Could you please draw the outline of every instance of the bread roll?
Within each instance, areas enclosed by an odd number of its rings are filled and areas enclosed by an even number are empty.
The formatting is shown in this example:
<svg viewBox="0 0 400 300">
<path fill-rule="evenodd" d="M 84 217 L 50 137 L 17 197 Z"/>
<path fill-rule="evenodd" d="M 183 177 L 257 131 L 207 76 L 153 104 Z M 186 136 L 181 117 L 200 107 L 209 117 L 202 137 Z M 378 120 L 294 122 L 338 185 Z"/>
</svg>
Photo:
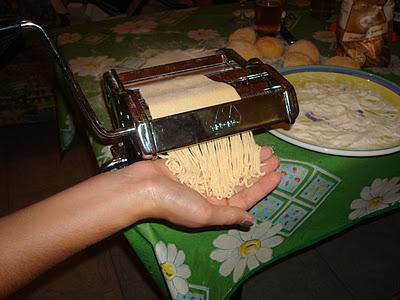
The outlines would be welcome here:
<svg viewBox="0 0 400 300">
<path fill-rule="evenodd" d="M 290 52 L 289 54 L 288 52 L 284 60 L 283 67 L 297 66 L 302 65 L 306 65 L 313 64 L 313 63 L 310 57 L 302 53 L 296 52 Z"/>
<path fill-rule="evenodd" d="M 229 37 L 229 41 L 238 40 L 242 41 L 246 41 L 252 44 L 254 44 L 256 40 L 256 33 L 253 28 L 247 27 L 243 28 L 240 28 L 234 31 Z"/>
<path fill-rule="evenodd" d="M 307 56 L 311 59 L 311 64 L 318 64 L 320 60 L 320 54 L 318 49 L 312 42 L 305 40 L 299 40 L 288 47 L 287 53 L 296 52 L 301 53 Z"/>
<path fill-rule="evenodd" d="M 229 42 L 226 48 L 230 48 L 234 50 L 245 59 L 248 60 L 252 58 L 261 58 L 261 55 L 257 49 L 254 44 L 250 43 L 251 42 L 236 40 L 232 40 L 234 41 Z"/>
<path fill-rule="evenodd" d="M 338 56 L 334 56 L 324 61 L 323 65 L 328 65 L 345 67 L 360 69 L 360 65 L 349 57 Z"/>
<path fill-rule="evenodd" d="M 272 58 L 277 58 L 283 55 L 285 49 L 284 45 L 280 39 L 272 37 L 269 37 L 265 36 L 267 37 L 262 37 L 257 40 L 255 44 L 256 47 L 263 57 L 274 59 Z"/>
</svg>

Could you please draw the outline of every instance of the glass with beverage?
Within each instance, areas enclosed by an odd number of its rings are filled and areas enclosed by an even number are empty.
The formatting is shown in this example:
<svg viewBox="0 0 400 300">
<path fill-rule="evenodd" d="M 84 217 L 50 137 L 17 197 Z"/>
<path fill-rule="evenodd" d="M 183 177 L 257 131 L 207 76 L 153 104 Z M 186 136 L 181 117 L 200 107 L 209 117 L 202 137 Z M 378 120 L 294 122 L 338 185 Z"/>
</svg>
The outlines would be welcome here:
<svg viewBox="0 0 400 300">
<path fill-rule="evenodd" d="M 265 35 L 275 36 L 279 32 L 281 24 L 284 7 L 284 0 L 255 0 L 255 16 L 254 23 L 256 32 L 261 36 L 267 36 Z"/>
</svg>

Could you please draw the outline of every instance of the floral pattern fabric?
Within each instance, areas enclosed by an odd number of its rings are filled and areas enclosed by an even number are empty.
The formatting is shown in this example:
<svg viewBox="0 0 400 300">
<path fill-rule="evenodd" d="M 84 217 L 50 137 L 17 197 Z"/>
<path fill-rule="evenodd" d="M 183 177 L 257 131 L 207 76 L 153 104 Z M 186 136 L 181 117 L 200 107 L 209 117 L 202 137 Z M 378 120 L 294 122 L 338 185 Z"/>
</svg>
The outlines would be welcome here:
<svg viewBox="0 0 400 300">
<path fill-rule="evenodd" d="M 222 263 L 219 269 L 219 273 L 223 276 L 226 277 L 233 273 L 233 282 L 237 282 L 245 271 L 246 267 L 250 270 L 252 270 L 260 265 L 260 263 L 264 263 L 272 259 L 272 248 L 282 243 L 283 237 L 276 235 L 282 228 L 282 224 L 280 223 L 274 226 L 268 221 L 260 224 L 255 224 L 248 232 L 231 229 L 225 234 L 220 235 L 213 241 L 213 245 L 217 248 L 209 255 L 212 259 Z"/>
<path fill-rule="evenodd" d="M 174 244 L 168 244 L 167 247 L 163 241 L 160 241 L 156 244 L 155 249 L 156 255 L 161 269 L 168 286 L 170 292 L 173 299 L 177 299 L 178 293 L 184 295 L 188 293 L 189 289 L 187 279 L 191 276 L 191 272 L 189 266 L 184 263 L 185 257 L 185 253 L 181 250 L 178 251 Z"/>
<path fill-rule="evenodd" d="M 297 250 L 301 249 L 355 224 L 361 220 L 399 207 L 400 153 L 377 157 L 360 158 L 333 156 L 302 149 L 282 141 L 271 135 L 264 133 L 255 136 L 259 145 L 270 145 L 281 159 L 280 170 L 284 175 L 278 188 L 258 202 L 250 211 L 257 223 L 247 232 L 234 227 L 206 229 L 193 232 L 154 222 L 141 223 L 126 231 L 125 235 L 164 293 L 175 299 L 227 299 L 237 287 L 257 271 Z M 165 12 L 153 15 L 118 19 L 64 29 L 58 33 L 58 45 L 97 116 L 105 126 L 111 126 L 101 87 L 101 75 L 106 69 L 115 68 L 117 73 L 174 61 L 205 56 L 226 45 L 228 36 L 235 28 L 239 12 L 237 4 Z M 310 0 L 293 0 L 289 2 L 285 24 L 296 37 L 309 39 L 317 45 L 324 57 L 328 57 L 335 50 L 335 35 L 329 30 L 332 20 L 322 21 L 310 18 Z M 399 82 L 399 41 L 392 48 L 392 64 L 387 68 L 373 68 L 366 70 L 381 75 L 390 80 Z M 71 141 L 75 130 L 66 106 L 58 105 L 58 115 L 65 148 Z M 111 158 L 110 146 L 101 144 L 91 137 L 90 140 L 100 166 Z M 249 20 L 255 16 L 250 2 L 244 13 Z M 282 67 L 282 59 L 268 62 L 278 68 Z"/>
<path fill-rule="evenodd" d="M 400 200 L 400 177 L 394 177 L 390 179 L 386 178 L 382 179 L 378 178 L 374 180 L 370 186 L 366 186 L 361 190 L 360 194 L 360 198 L 353 200 L 351 204 L 351 209 L 354 209 L 349 216 L 349 219 L 354 220 L 354 219 L 363 217 L 379 210 L 384 209 L 394 204 Z"/>
<path fill-rule="evenodd" d="M 97 56 L 95 57 L 79 57 L 75 59 L 71 59 L 68 63 L 73 73 L 77 74 L 79 76 L 92 76 L 99 81 L 101 75 L 108 70 L 114 67 L 116 63 L 115 59 L 105 56 Z"/>
<path fill-rule="evenodd" d="M 111 29 L 114 33 L 121 34 L 140 34 L 150 32 L 155 28 L 157 27 L 157 23 L 155 21 L 151 20 L 140 20 L 138 21 L 128 21 L 117 25 Z"/>
</svg>

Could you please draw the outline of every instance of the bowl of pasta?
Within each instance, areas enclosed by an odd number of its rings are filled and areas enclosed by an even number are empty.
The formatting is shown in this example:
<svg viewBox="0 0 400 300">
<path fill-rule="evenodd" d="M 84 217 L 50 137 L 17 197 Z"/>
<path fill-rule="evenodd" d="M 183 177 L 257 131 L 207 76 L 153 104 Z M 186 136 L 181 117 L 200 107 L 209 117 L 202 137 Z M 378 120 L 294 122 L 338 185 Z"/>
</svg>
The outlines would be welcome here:
<svg viewBox="0 0 400 300">
<path fill-rule="evenodd" d="M 282 128 L 271 130 L 271 134 L 287 142 L 306 149 L 328 154 L 344 156 L 364 157 L 384 155 L 400 151 L 400 87 L 394 83 L 383 78 L 363 71 L 347 68 L 315 65 L 286 68 L 279 70 L 295 88 L 300 108 L 300 113 L 294 125 L 284 129 Z"/>
</svg>

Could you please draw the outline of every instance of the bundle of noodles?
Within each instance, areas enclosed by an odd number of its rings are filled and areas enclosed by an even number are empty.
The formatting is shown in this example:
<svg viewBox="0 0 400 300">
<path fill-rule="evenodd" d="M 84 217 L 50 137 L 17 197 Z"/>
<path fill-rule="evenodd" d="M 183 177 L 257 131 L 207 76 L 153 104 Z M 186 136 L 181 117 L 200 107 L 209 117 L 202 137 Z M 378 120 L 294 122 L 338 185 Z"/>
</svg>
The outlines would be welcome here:
<svg viewBox="0 0 400 300">
<path fill-rule="evenodd" d="M 169 169 L 178 177 L 180 181 L 203 195 L 207 197 L 215 197 L 219 199 L 227 197 L 228 198 L 235 194 L 235 187 L 240 186 L 244 186 L 249 187 L 251 178 L 263 175 L 260 170 L 260 153 L 261 147 L 255 143 L 251 131 L 246 132 L 223 138 L 190 146 L 186 148 L 175 150 L 161 157 L 167 159 L 166 164 Z"/>
<path fill-rule="evenodd" d="M 171 151 L 166 155 L 160 155 L 161 158 L 166 159 L 166 164 L 170 171 L 176 175 L 182 183 L 195 190 L 206 197 L 215 197 L 219 199 L 234 196 L 236 186 L 249 186 L 251 178 L 261 176 L 260 155 L 261 147 L 255 143 L 252 132 L 246 132 L 210 141 Z M 142 87 L 140 91 L 148 106 L 153 119 L 202 108 L 213 105 L 239 100 L 239 96 L 234 88 L 226 83 L 216 82 L 202 75 L 192 75 L 184 77 L 178 77 L 169 81 L 163 81 L 149 84 Z"/>
</svg>

